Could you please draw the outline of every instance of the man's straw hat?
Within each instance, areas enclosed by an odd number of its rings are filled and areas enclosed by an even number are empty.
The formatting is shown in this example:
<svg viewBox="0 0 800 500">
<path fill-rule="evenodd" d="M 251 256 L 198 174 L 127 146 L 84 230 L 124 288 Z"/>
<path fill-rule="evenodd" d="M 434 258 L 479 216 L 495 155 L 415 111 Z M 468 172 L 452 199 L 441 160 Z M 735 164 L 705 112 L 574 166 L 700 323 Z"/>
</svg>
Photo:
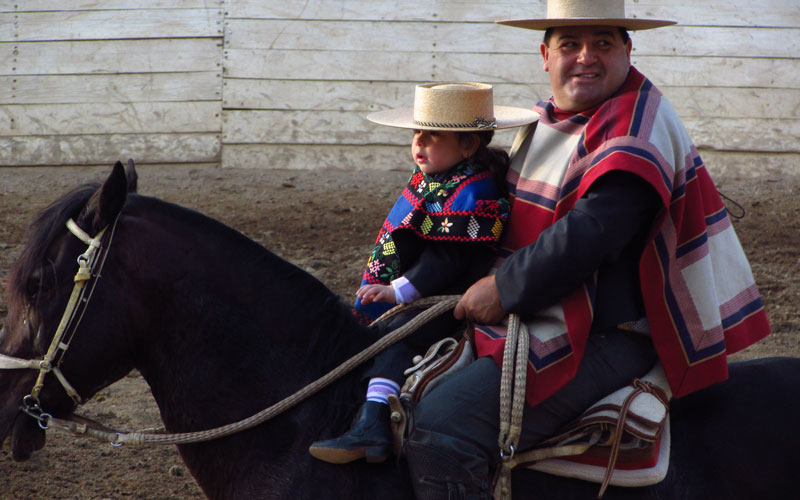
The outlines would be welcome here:
<svg viewBox="0 0 800 500">
<path fill-rule="evenodd" d="M 375 123 L 396 127 L 423 130 L 437 130 L 462 132 L 500 129 L 520 126 L 536 121 L 539 115 L 534 111 L 522 108 L 493 105 L 493 93 L 491 85 L 471 82 L 423 83 L 416 86 L 413 107 L 380 111 L 368 115 L 367 119 Z"/>
<path fill-rule="evenodd" d="M 629 30 L 645 30 L 675 24 L 675 21 L 631 18 L 626 18 L 624 0 L 547 0 L 547 17 L 543 19 L 529 19 L 497 21 L 497 23 L 526 29 L 545 30 L 552 27 L 575 26 L 616 26 L 625 28 Z"/>
</svg>

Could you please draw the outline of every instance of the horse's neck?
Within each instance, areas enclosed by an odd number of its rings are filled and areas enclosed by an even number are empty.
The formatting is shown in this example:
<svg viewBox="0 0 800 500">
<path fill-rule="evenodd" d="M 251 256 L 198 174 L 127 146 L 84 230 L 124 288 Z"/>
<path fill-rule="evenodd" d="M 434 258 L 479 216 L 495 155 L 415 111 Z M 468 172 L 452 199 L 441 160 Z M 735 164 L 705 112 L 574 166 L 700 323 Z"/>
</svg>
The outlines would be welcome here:
<svg viewBox="0 0 800 500">
<path fill-rule="evenodd" d="M 310 289 L 303 294 L 294 289 L 288 302 L 284 296 L 292 287 L 281 287 L 282 293 L 265 290 L 269 311 L 253 315 L 243 314 L 237 305 L 203 302 L 205 311 L 193 315 L 192 340 L 178 349 L 192 354 L 172 363 L 178 373 L 161 380 L 167 390 L 157 396 L 166 426 L 175 431 L 201 430 L 239 421 L 275 404 L 324 374 L 351 355 L 369 340 L 359 331 L 354 331 L 351 314 L 336 304 L 333 296 L 325 299 Z M 323 498 L 330 492 L 320 491 L 309 495 L 295 496 L 297 487 L 310 476 L 327 483 L 345 481 L 352 486 L 345 498 L 374 498 L 362 494 L 361 488 L 374 492 L 374 486 L 360 487 L 362 473 L 353 470 L 337 471 L 309 456 L 307 447 L 322 436 L 329 436 L 345 429 L 351 413 L 363 396 L 358 373 L 352 373 L 329 388 L 248 433 L 227 438 L 209 448 L 184 447 L 180 453 L 203 488 L 222 489 L 217 497 L 229 499 L 246 490 L 245 498 L 258 498 L 249 491 L 271 492 L 263 498 Z M 394 482 L 394 471 L 381 472 L 387 486 Z M 263 472 L 254 478 L 246 472 L 254 464 Z M 231 463 L 249 466 L 231 468 Z M 225 478 L 219 471 L 228 467 Z"/>
<path fill-rule="evenodd" d="M 163 311 L 150 326 L 156 331 L 146 333 L 147 342 L 138 367 L 150 384 L 167 426 L 173 430 L 187 430 L 198 424 L 196 411 L 208 412 L 204 425 L 222 425 L 249 415 L 277 401 L 325 373 L 371 342 L 370 333 L 356 322 L 350 312 L 331 291 L 310 275 L 235 232 L 212 221 L 201 231 L 175 223 L 175 241 L 161 247 L 175 252 L 169 266 L 185 266 L 184 270 L 173 268 L 157 287 L 153 307 Z M 181 231 L 189 235 L 203 234 L 203 245 L 189 248 Z"/>
</svg>

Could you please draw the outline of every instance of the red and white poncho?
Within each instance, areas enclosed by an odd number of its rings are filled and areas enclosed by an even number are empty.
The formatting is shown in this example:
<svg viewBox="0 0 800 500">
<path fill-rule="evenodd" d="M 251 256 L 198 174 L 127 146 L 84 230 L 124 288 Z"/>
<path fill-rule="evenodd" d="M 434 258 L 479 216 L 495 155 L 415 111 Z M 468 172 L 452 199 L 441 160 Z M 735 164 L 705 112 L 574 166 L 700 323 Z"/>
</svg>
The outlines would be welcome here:
<svg viewBox="0 0 800 500">
<path fill-rule="evenodd" d="M 552 101 L 540 103 L 535 109 L 541 116 L 533 134 L 521 132 L 515 144 L 508 176 L 512 201 L 511 215 L 500 246 L 506 253 L 533 243 L 544 229 L 566 214 L 600 176 L 616 169 L 636 174 L 652 185 L 660 196 L 664 208 L 656 218 L 639 264 L 643 296 L 651 336 L 675 397 L 682 396 L 727 378 L 727 356 L 763 338 L 771 330 L 745 254 L 717 191 L 697 151 L 675 111 L 657 88 L 633 67 L 622 89 L 598 107 L 583 113 L 566 113 L 555 108 Z M 575 375 L 583 354 L 593 318 L 593 280 L 564 296 L 560 303 L 527 316 L 526 322 L 531 339 L 528 366 L 527 403 L 534 406 L 554 393 Z M 502 325 L 476 325 L 476 345 L 479 356 L 491 356 L 501 363 L 506 330 Z"/>
</svg>

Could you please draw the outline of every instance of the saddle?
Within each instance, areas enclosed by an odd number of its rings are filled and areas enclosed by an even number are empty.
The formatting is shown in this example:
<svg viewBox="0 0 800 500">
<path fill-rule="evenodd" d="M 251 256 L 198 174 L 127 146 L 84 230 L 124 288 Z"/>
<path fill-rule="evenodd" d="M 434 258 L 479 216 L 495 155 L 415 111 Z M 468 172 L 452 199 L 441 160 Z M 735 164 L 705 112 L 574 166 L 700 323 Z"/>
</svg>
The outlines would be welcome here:
<svg viewBox="0 0 800 500">
<path fill-rule="evenodd" d="M 671 392 L 662 367 L 658 363 L 646 376 L 598 401 L 556 435 L 530 450 L 518 453 L 511 459 L 516 465 L 551 474 L 601 483 L 600 498 L 609 484 L 619 486 L 642 486 L 659 483 L 666 475 L 669 461 L 670 441 L 668 411 Z M 415 358 L 414 365 L 405 372 L 407 379 L 399 396 L 390 396 L 395 455 L 401 456 L 408 429 L 413 427 L 413 410 L 417 403 L 432 389 L 475 359 L 467 335 L 458 340 L 447 338 L 431 346 L 426 355 Z"/>
<path fill-rule="evenodd" d="M 658 362 L 647 375 L 616 391 L 597 402 L 555 436 L 540 444 L 534 449 L 517 455 L 514 459 L 519 464 L 535 470 L 561 476 L 583 479 L 602 484 L 598 497 L 602 497 L 608 485 L 635 487 L 655 484 L 663 480 L 666 475 L 669 462 L 670 440 L 668 413 L 671 391 L 662 367 Z"/>
<path fill-rule="evenodd" d="M 397 457 L 403 456 L 404 443 L 409 429 L 413 428 L 413 410 L 424 395 L 458 371 L 474 361 L 474 355 L 469 338 L 465 335 L 459 340 L 449 337 L 441 340 L 430 347 L 424 356 L 418 356 L 413 359 L 414 365 L 403 372 L 407 379 L 401 389 L 399 396 L 389 395 L 389 403 L 391 411 L 391 423 L 393 438 L 393 451 Z"/>
</svg>

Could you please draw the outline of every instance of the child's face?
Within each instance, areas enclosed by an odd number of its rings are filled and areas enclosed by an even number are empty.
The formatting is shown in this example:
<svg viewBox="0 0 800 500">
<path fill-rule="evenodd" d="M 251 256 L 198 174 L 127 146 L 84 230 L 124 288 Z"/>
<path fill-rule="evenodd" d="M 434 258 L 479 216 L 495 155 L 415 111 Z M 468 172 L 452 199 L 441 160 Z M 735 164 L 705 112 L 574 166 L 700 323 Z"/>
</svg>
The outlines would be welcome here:
<svg viewBox="0 0 800 500">
<path fill-rule="evenodd" d="M 449 131 L 415 130 L 411 148 L 414 161 L 424 173 L 432 175 L 444 172 L 469 156 L 466 150 L 459 139 L 458 133 Z"/>
</svg>

